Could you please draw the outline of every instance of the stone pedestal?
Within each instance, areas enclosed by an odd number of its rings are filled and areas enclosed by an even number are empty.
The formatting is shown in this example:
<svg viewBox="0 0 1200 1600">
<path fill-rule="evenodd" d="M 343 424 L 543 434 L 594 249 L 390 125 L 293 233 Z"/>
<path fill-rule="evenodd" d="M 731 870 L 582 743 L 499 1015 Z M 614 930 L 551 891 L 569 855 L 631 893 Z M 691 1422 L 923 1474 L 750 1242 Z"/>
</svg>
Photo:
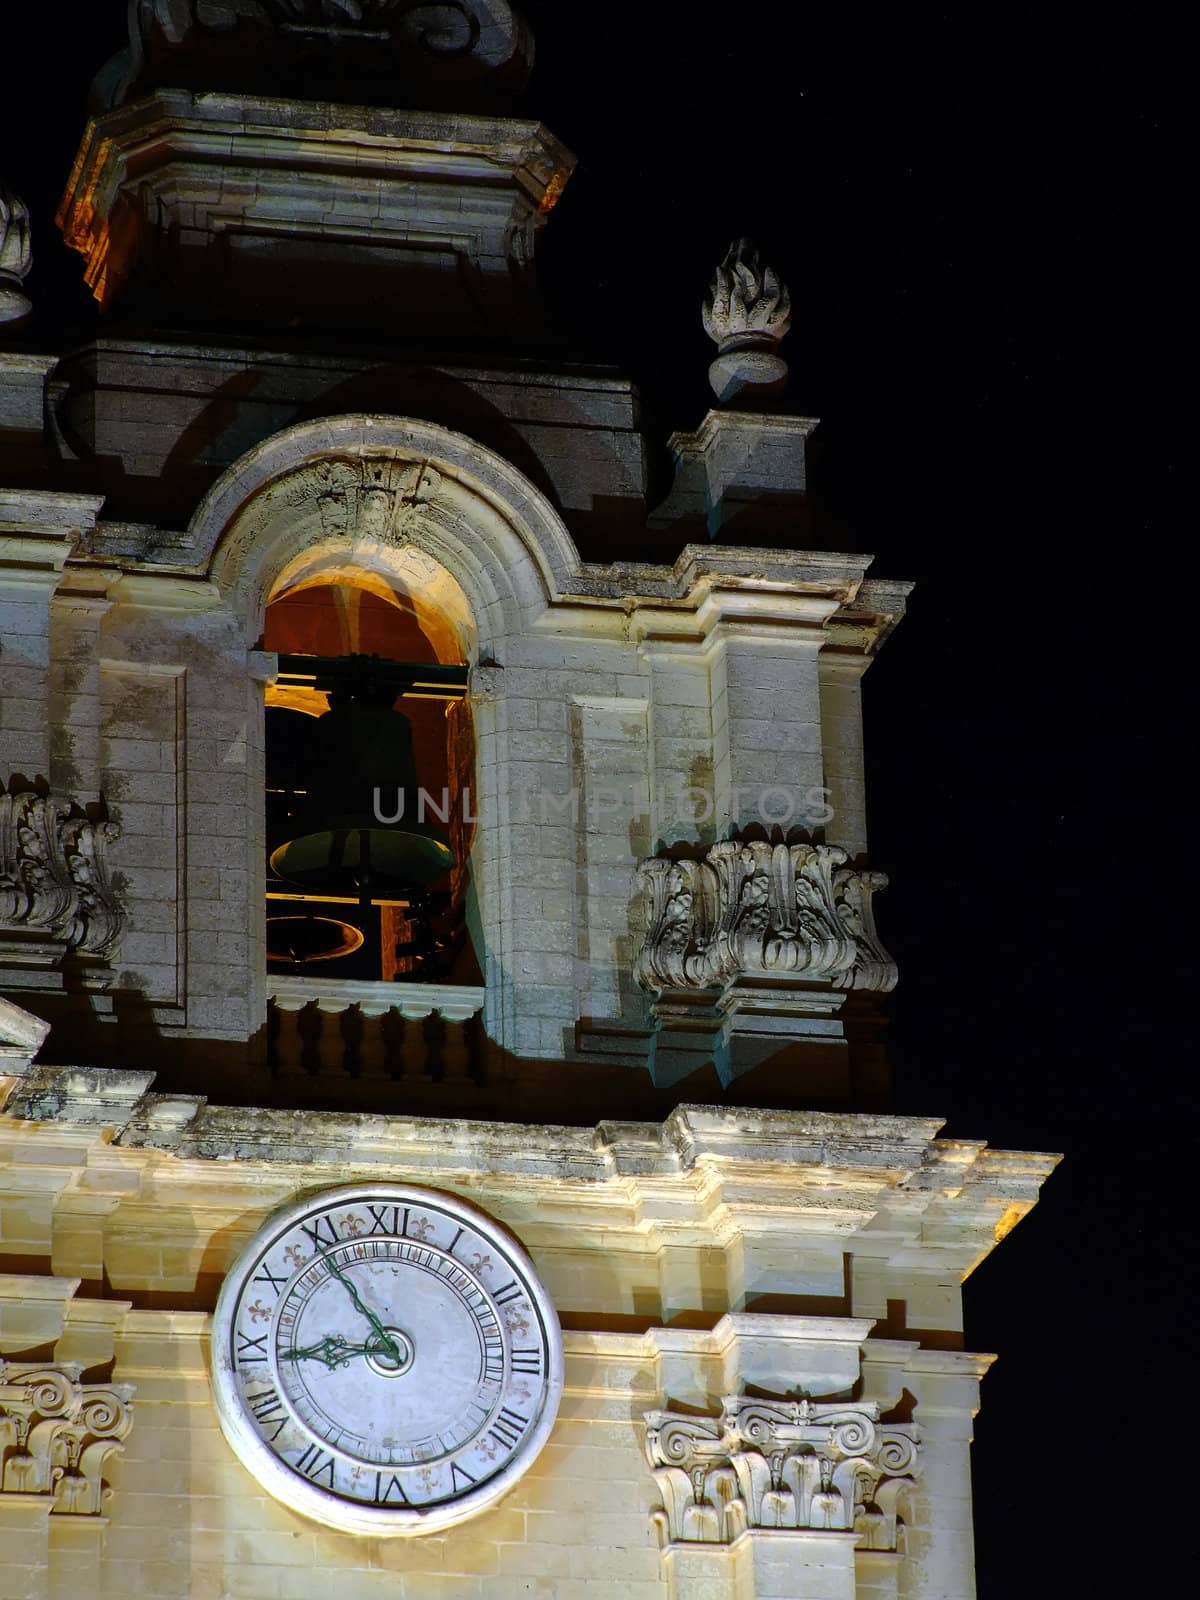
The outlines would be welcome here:
<svg viewBox="0 0 1200 1600">
<path fill-rule="evenodd" d="M 790 531 L 800 545 L 807 508 L 806 441 L 818 424 L 816 419 L 749 412 L 712 410 L 694 432 L 676 431 L 667 442 L 675 460 L 676 478 L 671 492 L 650 519 L 651 527 L 702 524 L 710 538 L 735 535 L 749 536 Z"/>
<path fill-rule="evenodd" d="M 570 175 L 574 159 L 546 129 L 534 122 L 166 90 L 99 117 L 90 123 L 57 218 L 69 244 L 86 258 L 85 278 L 102 306 L 112 305 L 136 271 L 141 308 L 195 322 L 243 319 L 250 304 L 258 324 L 381 333 L 458 347 L 473 339 L 531 335 L 535 319 L 533 239 Z"/>
</svg>

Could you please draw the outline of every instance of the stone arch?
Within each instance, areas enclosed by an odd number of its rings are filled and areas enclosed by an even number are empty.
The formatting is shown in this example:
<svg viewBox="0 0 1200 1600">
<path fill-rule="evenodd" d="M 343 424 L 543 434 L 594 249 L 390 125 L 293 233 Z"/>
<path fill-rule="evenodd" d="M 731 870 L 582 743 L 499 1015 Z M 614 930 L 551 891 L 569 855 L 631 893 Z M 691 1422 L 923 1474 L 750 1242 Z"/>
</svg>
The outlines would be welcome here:
<svg viewBox="0 0 1200 1600">
<path fill-rule="evenodd" d="M 579 568 L 579 555 L 557 512 L 543 494 L 502 457 L 451 429 L 407 418 L 355 414 L 295 425 L 265 440 L 228 469 L 198 506 L 188 532 L 197 556 L 242 623 L 250 643 L 257 638 L 265 608 L 282 575 L 308 556 L 385 570 L 394 566 L 397 551 L 420 553 L 446 570 L 467 599 L 479 654 L 486 659 L 503 638 L 526 630 L 570 585 Z"/>
<path fill-rule="evenodd" d="M 478 819 L 470 855 L 467 914 L 485 982 L 484 1027 L 489 1037 L 508 1046 L 515 1027 L 508 974 L 511 888 L 501 836 L 502 797 L 509 792 L 509 754 L 497 705 L 496 675 L 479 664 L 504 661 L 505 642 L 531 633 L 550 605 L 579 587 L 580 558 L 560 518 L 546 497 L 506 460 L 463 435 L 430 423 L 377 415 L 350 415 L 297 424 L 267 439 L 229 469 L 200 503 L 188 532 L 196 560 L 223 598 L 248 646 L 257 644 L 269 601 L 299 583 L 352 572 L 375 574 L 396 589 L 428 584 L 428 597 L 457 629 L 472 675 Z M 265 843 L 261 819 L 254 824 L 247 865 L 253 873 Z M 261 728 L 252 731 L 251 746 L 261 749 Z"/>
</svg>

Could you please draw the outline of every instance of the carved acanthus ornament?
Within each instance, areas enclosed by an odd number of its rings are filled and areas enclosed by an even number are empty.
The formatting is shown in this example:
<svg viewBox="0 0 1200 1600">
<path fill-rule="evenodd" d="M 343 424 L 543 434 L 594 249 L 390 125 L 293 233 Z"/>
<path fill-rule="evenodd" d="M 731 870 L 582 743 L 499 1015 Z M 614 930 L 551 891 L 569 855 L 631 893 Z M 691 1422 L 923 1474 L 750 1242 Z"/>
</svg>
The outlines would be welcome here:
<svg viewBox="0 0 1200 1600">
<path fill-rule="evenodd" d="M 118 823 L 92 820 L 74 799 L 28 791 L 0 794 L 0 935 L 39 936 L 80 954 L 109 960 L 114 955 L 124 916 L 108 874 L 106 855 L 108 845 L 121 834 Z"/>
<path fill-rule="evenodd" d="M 652 991 L 720 988 L 742 979 L 800 980 L 827 984 L 836 989 L 889 991 L 897 982 L 897 968 L 875 932 L 871 895 L 887 883 L 884 874 L 849 868 L 847 852 L 838 846 L 733 841 L 718 842 L 700 861 L 656 857 L 639 863 L 639 874 L 648 899 L 647 934 L 634 968 L 638 983 Z"/>
<path fill-rule="evenodd" d="M 132 1385 L 79 1383 L 79 1365 L 11 1365 L 0 1361 L 0 1492 L 42 1496 L 51 1501 L 50 1513 L 99 1516 L 112 1492 L 107 1481 L 110 1461 L 120 1454 L 132 1424 Z"/>
<path fill-rule="evenodd" d="M 722 1416 L 714 1418 L 664 1411 L 646 1413 L 645 1451 L 664 1503 L 652 1516 L 662 1547 L 675 1543 L 726 1544 L 749 1529 L 798 1529 L 855 1531 L 860 1549 L 897 1550 L 902 1526 L 901 1497 L 913 1484 L 918 1445 L 914 1426 L 881 1425 L 875 1405 L 777 1401 L 737 1396 L 724 1398 Z"/>
</svg>

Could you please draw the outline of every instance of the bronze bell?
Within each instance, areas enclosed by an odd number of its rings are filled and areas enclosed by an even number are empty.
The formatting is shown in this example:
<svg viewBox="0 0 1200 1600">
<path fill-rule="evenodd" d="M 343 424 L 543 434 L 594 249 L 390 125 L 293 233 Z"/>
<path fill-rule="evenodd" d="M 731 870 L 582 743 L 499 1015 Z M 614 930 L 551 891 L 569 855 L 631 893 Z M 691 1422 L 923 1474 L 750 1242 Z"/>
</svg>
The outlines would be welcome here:
<svg viewBox="0 0 1200 1600">
<path fill-rule="evenodd" d="M 273 741 L 272 763 L 299 798 L 290 818 L 293 836 L 270 852 L 270 866 L 279 877 L 307 892 L 352 896 L 364 907 L 374 901 L 410 897 L 447 874 L 456 860 L 443 832 L 420 817 L 411 722 L 393 707 L 395 689 L 364 676 L 349 684 L 335 686 L 330 693 L 330 709 L 314 721 L 293 713 L 286 713 L 286 739 Z M 377 790 L 381 815 L 398 817 L 395 822 L 381 821 L 374 804 Z M 302 771 L 305 788 L 296 780 Z"/>
<path fill-rule="evenodd" d="M 364 940 L 362 931 L 339 918 L 306 913 L 268 916 L 266 923 L 267 958 L 270 962 L 306 965 L 320 961 L 337 959 L 352 954 L 363 946 Z"/>
</svg>

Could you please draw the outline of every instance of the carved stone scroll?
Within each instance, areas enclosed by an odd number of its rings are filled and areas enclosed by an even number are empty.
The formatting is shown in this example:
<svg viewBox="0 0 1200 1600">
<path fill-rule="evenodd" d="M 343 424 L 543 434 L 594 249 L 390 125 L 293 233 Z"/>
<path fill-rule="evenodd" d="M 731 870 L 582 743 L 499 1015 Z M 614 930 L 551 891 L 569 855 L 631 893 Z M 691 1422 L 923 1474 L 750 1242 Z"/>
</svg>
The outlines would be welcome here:
<svg viewBox="0 0 1200 1600">
<path fill-rule="evenodd" d="M 0 1361 L 0 1492 L 42 1496 L 51 1501 L 50 1512 L 73 1515 L 101 1515 L 112 1492 L 108 1482 L 109 1462 L 120 1453 L 132 1425 L 131 1384 L 81 1384 L 78 1364 L 42 1365 L 11 1365 Z"/>
<path fill-rule="evenodd" d="M 25 791 L 0 794 L 0 934 L 37 935 L 87 956 L 112 959 L 124 917 L 107 870 L 106 847 L 120 835 L 119 825 L 110 821 L 93 821 L 76 801 L 67 797 Z"/>
<path fill-rule="evenodd" d="M 344 68 L 358 69 L 366 96 L 389 102 L 424 86 L 466 90 L 494 87 L 513 94 L 524 84 L 533 62 L 533 38 L 528 26 L 508 0 L 135 0 L 128 6 L 129 46 L 103 68 L 93 87 L 93 100 L 102 107 L 116 106 L 160 82 L 220 89 L 250 80 L 256 92 L 317 87 Z"/>
<path fill-rule="evenodd" d="M 720 1419 L 662 1411 L 646 1413 L 645 1451 L 664 1503 L 652 1516 L 662 1547 L 677 1543 L 726 1544 L 748 1529 L 796 1529 L 854 1531 L 860 1548 L 895 1551 L 899 1546 L 902 1528 L 901 1497 L 914 1484 L 918 1446 L 915 1427 L 880 1424 L 875 1405 L 778 1401 L 726 1396 Z"/>
<path fill-rule="evenodd" d="M 720 988 L 739 979 L 799 979 L 840 989 L 890 990 L 897 982 L 897 969 L 875 931 L 871 895 L 888 882 L 882 874 L 846 867 L 847 851 L 835 846 L 804 844 L 787 845 L 731 840 L 714 845 L 701 861 L 652 858 L 639 864 L 639 872 L 648 902 L 647 934 L 634 968 L 638 983 L 652 991 Z"/>
</svg>

